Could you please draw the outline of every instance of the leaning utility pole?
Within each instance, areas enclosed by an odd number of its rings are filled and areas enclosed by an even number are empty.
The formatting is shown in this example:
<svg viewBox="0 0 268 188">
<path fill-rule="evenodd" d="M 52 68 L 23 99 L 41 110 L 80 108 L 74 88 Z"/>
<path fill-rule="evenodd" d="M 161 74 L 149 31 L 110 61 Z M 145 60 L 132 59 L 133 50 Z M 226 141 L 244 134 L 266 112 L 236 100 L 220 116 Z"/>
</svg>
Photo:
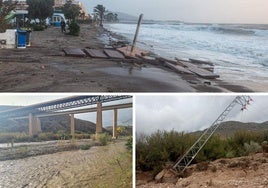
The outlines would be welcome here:
<svg viewBox="0 0 268 188">
<path fill-rule="evenodd" d="M 136 45 L 136 43 L 138 36 L 140 27 L 142 20 L 143 15 L 142 13 L 139 17 L 139 18 L 136 30 L 135 35 L 133 41 L 133 43 L 131 49 L 131 54 L 134 50 Z"/>
</svg>

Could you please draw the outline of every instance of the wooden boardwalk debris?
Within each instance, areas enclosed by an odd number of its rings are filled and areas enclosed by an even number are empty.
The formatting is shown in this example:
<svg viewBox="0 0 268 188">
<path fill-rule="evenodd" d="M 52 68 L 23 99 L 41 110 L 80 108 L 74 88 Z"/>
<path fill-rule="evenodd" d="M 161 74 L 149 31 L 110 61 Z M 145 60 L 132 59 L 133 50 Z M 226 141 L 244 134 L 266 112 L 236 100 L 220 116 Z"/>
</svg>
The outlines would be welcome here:
<svg viewBox="0 0 268 188">
<path fill-rule="evenodd" d="M 211 62 L 200 60 L 193 59 L 189 59 L 189 60 L 191 63 L 200 64 L 205 64 L 213 66 L 213 63 Z"/>
<path fill-rule="evenodd" d="M 220 76 L 209 71 L 204 69 L 202 69 L 195 65 L 191 63 L 183 61 L 180 61 L 180 63 L 181 63 L 186 67 L 187 67 L 188 70 L 196 74 L 201 77 L 211 79 L 219 78 Z"/>
<path fill-rule="evenodd" d="M 102 49 L 84 49 L 85 53 L 89 56 L 93 58 L 108 58 L 108 57 L 104 52 Z"/>
<path fill-rule="evenodd" d="M 148 51 L 142 50 L 136 47 L 135 48 L 133 52 L 131 54 L 131 46 L 124 46 L 126 47 L 117 48 L 117 50 L 124 54 L 126 57 L 132 57 L 141 56 L 148 55 L 149 53 Z"/>
<path fill-rule="evenodd" d="M 187 69 L 181 66 L 172 64 L 168 62 L 165 62 L 165 65 L 174 70 L 177 72 L 182 73 L 190 74 L 194 74 L 194 73 Z"/>
<path fill-rule="evenodd" d="M 125 58 L 123 54 L 115 50 L 109 49 L 104 49 L 104 53 L 110 58 L 120 59 L 124 59 Z"/>
<path fill-rule="evenodd" d="M 67 49 L 63 49 L 64 52 L 66 56 L 83 57 L 87 56 L 86 55 L 82 50 L 77 48 L 69 49 L 65 48 Z"/>
</svg>

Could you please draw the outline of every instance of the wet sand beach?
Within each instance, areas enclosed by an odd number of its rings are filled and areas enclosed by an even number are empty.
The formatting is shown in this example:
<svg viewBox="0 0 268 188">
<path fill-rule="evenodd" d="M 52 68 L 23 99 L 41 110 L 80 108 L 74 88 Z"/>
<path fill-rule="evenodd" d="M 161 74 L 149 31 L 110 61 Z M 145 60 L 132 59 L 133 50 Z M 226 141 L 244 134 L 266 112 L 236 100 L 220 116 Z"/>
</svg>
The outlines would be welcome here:
<svg viewBox="0 0 268 188">
<path fill-rule="evenodd" d="M 97 59 L 86 57 L 68 57 L 63 53 L 63 49 L 68 48 L 78 48 L 82 49 L 89 48 L 104 48 L 104 43 L 99 39 L 101 34 L 103 34 L 103 29 L 89 25 L 81 25 L 81 35 L 77 37 L 66 35 L 60 32 L 60 28 L 50 27 L 44 31 L 32 32 L 32 41 L 31 46 L 24 49 L 0 49 L 0 91 L 11 92 L 33 92 L 37 91 L 42 92 L 133 92 L 240 92 L 255 91 L 255 88 L 248 88 L 234 84 L 226 83 L 219 79 L 211 80 L 200 79 L 195 76 L 190 76 L 176 73 L 169 68 L 159 65 L 153 65 L 141 60 L 133 60 L 129 59 L 125 60 Z M 266 86 L 261 88 L 266 89 Z"/>
</svg>

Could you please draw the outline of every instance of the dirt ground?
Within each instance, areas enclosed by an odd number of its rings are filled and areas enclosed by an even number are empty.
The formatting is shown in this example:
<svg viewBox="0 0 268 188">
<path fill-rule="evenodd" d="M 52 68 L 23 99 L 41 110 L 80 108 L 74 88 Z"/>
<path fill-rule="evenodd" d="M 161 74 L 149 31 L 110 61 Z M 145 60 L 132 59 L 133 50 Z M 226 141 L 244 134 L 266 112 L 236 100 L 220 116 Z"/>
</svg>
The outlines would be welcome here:
<svg viewBox="0 0 268 188">
<path fill-rule="evenodd" d="M 77 37 L 66 35 L 60 32 L 60 28 L 50 27 L 44 31 L 36 31 L 32 33 L 31 46 L 24 49 L 0 49 L 0 91 L 7 92 L 107 92 L 199 92 L 231 92 L 253 91 L 244 87 L 226 83 L 219 80 L 213 81 L 206 85 L 207 80 L 202 80 L 192 77 L 180 75 L 167 68 L 152 65 L 145 63 L 141 66 L 137 66 L 137 64 L 131 60 L 116 60 L 118 61 L 99 59 L 94 59 L 87 57 L 69 57 L 65 56 L 62 50 L 66 48 L 104 48 L 104 43 L 98 39 L 104 30 L 88 25 L 81 25 L 81 34 Z"/>
<path fill-rule="evenodd" d="M 107 187 L 122 187 L 128 188 L 132 187 L 132 158 L 125 148 L 125 141 L 118 141 L 118 142 L 110 144 L 106 146 L 101 146 L 93 147 L 88 150 L 65 151 L 52 154 L 41 155 L 22 159 L 14 160 L 0 161 L 0 187 L 6 188 L 31 187 L 76 187 L 74 188 L 85 187 L 93 188 L 100 187 L 104 188 Z"/>
<path fill-rule="evenodd" d="M 240 188 L 268 188 L 268 178 L 267 174 L 268 162 L 268 155 L 266 154 L 259 153 L 251 156 L 229 159 L 220 159 L 215 161 L 208 164 L 207 169 L 203 166 L 193 165 L 189 168 L 192 172 L 190 176 L 186 178 L 182 178 L 170 179 L 166 176 L 166 181 L 164 178 L 164 183 L 155 183 L 151 174 L 149 173 L 138 173 L 136 176 L 136 184 L 138 188 L 180 188 L 184 187 L 195 188 L 203 187 L 222 188 L 231 188 L 235 187 Z"/>
</svg>

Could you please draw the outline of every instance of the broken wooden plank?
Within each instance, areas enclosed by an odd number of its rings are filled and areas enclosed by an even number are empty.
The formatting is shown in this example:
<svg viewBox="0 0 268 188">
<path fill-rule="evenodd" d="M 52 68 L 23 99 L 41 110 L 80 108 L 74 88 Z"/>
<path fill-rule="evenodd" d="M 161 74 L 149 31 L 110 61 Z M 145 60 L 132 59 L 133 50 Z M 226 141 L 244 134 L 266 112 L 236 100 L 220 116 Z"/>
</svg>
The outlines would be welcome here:
<svg viewBox="0 0 268 188">
<path fill-rule="evenodd" d="M 189 74 L 193 74 L 194 73 L 185 68 L 181 66 L 175 65 L 168 62 L 165 62 L 165 65 L 170 68 L 176 71 L 176 72 Z"/>
<path fill-rule="evenodd" d="M 94 58 L 108 58 L 108 57 L 104 52 L 102 49 L 84 49 L 85 53 L 91 57 Z"/>
<path fill-rule="evenodd" d="M 186 67 L 187 67 L 188 70 L 203 78 L 213 79 L 217 78 L 221 77 L 220 76 L 204 69 L 202 69 L 191 63 L 182 61 L 179 63 L 181 63 Z"/>
<path fill-rule="evenodd" d="M 64 51 L 62 52 L 64 52 L 66 56 L 81 57 L 85 57 L 86 55 L 81 49 L 75 48 L 68 48 L 70 49 L 67 48 L 62 50 Z"/>
<path fill-rule="evenodd" d="M 110 49 L 104 49 L 104 52 L 108 57 L 118 59 L 124 59 L 125 58 L 123 54 L 118 51 Z"/>
<path fill-rule="evenodd" d="M 124 54 L 126 57 L 133 57 L 131 58 L 138 56 L 144 56 L 149 54 L 149 52 L 144 50 L 142 50 L 136 47 L 135 48 L 132 53 L 131 50 L 131 46 L 124 46 L 126 47 L 117 48 L 117 50 Z"/>
<path fill-rule="evenodd" d="M 144 64 L 144 62 L 149 63 L 153 65 L 162 65 L 163 63 L 158 60 L 154 57 L 146 56 L 141 56 L 137 55 L 136 57 L 140 58 L 140 59 Z"/>
<path fill-rule="evenodd" d="M 202 60 L 191 59 L 190 57 L 189 61 L 192 63 L 201 64 L 205 64 L 213 66 L 213 63 L 211 62 L 206 61 Z"/>
</svg>

